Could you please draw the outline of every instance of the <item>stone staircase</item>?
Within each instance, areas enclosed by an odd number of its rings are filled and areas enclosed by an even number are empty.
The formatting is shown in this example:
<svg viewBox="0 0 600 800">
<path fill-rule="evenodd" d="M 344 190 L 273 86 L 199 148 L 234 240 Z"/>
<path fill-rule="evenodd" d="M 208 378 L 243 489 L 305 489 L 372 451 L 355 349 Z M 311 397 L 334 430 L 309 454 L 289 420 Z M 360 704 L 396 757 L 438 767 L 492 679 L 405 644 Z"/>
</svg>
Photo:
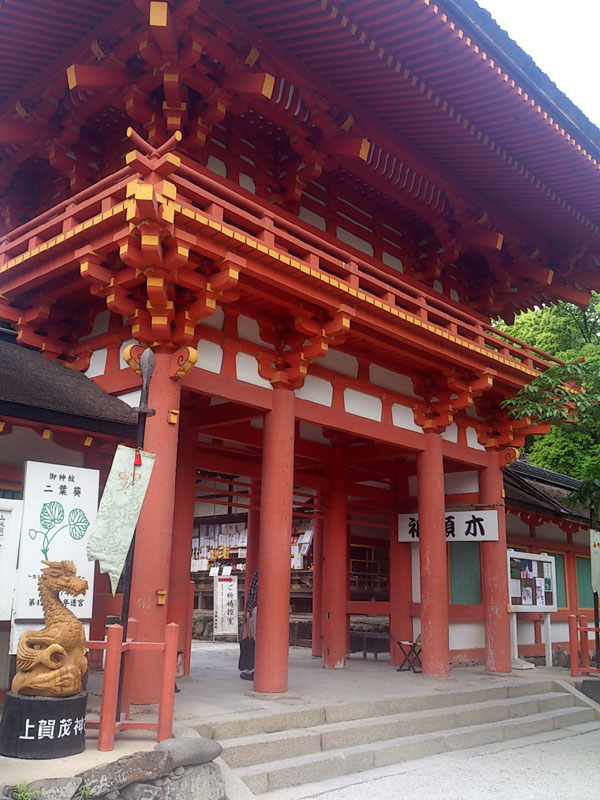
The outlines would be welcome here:
<svg viewBox="0 0 600 800">
<path fill-rule="evenodd" d="M 253 716 L 215 724 L 213 735 L 223 746 L 223 759 L 254 795 L 266 795 L 265 800 L 288 796 L 286 791 L 294 787 L 294 797 L 312 797 L 319 782 L 434 755 L 533 736 L 565 728 L 564 734 L 582 733 L 600 727 L 600 715 L 582 699 L 558 683 L 550 681 L 533 682 L 381 700 L 330 705 L 264 716 Z"/>
</svg>

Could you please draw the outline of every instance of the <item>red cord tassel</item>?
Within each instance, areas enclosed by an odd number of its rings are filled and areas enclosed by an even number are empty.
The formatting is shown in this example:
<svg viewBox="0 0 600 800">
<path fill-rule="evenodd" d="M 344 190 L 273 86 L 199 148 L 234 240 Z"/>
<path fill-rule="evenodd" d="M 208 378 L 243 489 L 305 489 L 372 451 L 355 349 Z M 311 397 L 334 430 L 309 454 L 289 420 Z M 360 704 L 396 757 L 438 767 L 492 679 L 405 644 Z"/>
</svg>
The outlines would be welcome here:
<svg viewBox="0 0 600 800">
<path fill-rule="evenodd" d="M 135 453 L 134 462 L 134 466 L 141 466 L 142 464 L 142 459 L 140 450 L 138 448 Z"/>
</svg>

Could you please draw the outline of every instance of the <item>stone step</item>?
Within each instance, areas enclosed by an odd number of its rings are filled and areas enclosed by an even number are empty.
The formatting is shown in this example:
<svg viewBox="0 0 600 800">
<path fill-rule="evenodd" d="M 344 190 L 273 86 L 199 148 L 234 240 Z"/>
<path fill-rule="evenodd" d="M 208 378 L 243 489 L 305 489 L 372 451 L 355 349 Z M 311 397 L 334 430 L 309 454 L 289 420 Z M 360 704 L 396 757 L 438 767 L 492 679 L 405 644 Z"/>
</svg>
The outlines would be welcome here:
<svg viewBox="0 0 600 800">
<path fill-rule="evenodd" d="M 219 741 L 223 748 L 223 757 L 232 768 L 244 767 L 264 761 L 273 761 L 303 754 L 336 749 L 405 736 L 455 728 L 537 714 L 541 712 L 569 707 L 575 705 L 575 696 L 565 693 L 549 692 L 544 694 L 528 695 L 469 703 L 446 708 L 396 714 L 317 725 L 291 731 L 281 731 Z"/>
<path fill-rule="evenodd" d="M 380 767 L 361 773 L 359 778 L 355 773 L 344 775 L 318 782 L 304 784 L 279 790 L 269 791 L 264 800 L 311 800 L 328 792 L 338 791 L 349 786 L 355 786 L 358 780 L 363 785 L 376 780 L 392 776 L 400 776 L 420 767 L 421 760 L 408 760 L 385 767 Z M 600 730 L 600 722 L 594 721 L 570 726 L 537 734 L 533 736 L 511 739 L 477 747 L 453 752 L 452 758 L 467 759 L 477 756 L 494 754 L 532 745 L 550 742 Z M 426 761 L 428 765 L 444 764 L 449 754 L 445 752 L 436 755 Z"/>
<path fill-rule="evenodd" d="M 565 727 L 595 722 L 596 715 L 592 708 L 572 706 L 517 718 L 395 738 L 325 751 L 315 752 L 253 765 L 237 769 L 236 773 L 256 795 L 309 783 L 319 782 L 349 774 L 434 755 L 528 736 Z"/>
<path fill-rule="evenodd" d="M 205 722 L 199 730 L 203 736 L 211 736 L 219 741 L 248 736 L 315 726 L 327 723 L 349 721 L 413 711 L 423 711 L 492 700 L 502 700 L 532 694 L 551 693 L 557 691 L 554 682 L 549 680 L 541 681 L 531 680 L 515 685 L 502 685 L 479 689 L 462 689 L 451 691 L 445 690 L 438 693 L 408 697 L 395 697 L 372 701 L 342 702 L 335 704 L 274 714 L 267 712 L 262 714 L 250 713 L 246 715 L 237 715 L 234 719 L 215 722 L 209 731 Z M 187 721 L 186 726 L 194 727 L 192 721 Z"/>
</svg>

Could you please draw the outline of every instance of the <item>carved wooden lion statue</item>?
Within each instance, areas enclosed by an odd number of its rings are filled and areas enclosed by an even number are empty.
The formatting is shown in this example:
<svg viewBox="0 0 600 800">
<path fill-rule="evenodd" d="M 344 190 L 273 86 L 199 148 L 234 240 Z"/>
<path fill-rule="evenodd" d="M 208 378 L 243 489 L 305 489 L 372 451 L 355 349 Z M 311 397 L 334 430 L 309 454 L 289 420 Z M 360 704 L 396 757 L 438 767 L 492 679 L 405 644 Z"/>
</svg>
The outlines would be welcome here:
<svg viewBox="0 0 600 800">
<path fill-rule="evenodd" d="M 64 606 L 59 597 L 61 591 L 73 596 L 84 595 L 88 589 L 88 582 L 77 576 L 73 561 L 62 561 L 58 562 L 42 561 L 47 567 L 42 569 L 38 582 L 38 589 L 44 611 L 45 626 L 42 630 L 25 632 L 20 636 L 17 649 L 17 665 L 18 671 L 13 680 L 11 690 L 15 694 L 52 697 L 62 697 L 78 694 L 82 689 L 82 677 L 86 674 L 88 667 L 85 644 L 85 632 L 82 624 L 69 609 Z"/>
</svg>

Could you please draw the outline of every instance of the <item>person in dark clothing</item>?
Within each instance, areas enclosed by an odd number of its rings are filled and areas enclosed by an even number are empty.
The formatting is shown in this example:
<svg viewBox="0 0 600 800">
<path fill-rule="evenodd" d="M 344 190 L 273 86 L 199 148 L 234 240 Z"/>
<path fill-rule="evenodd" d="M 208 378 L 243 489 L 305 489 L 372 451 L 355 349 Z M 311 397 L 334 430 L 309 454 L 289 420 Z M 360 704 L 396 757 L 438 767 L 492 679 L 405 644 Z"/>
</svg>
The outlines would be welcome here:
<svg viewBox="0 0 600 800">
<path fill-rule="evenodd" d="M 244 621 L 247 627 L 248 635 L 256 640 L 256 623 L 258 592 L 258 586 L 259 574 L 257 569 L 252 576 L 249 588 L 244 614 Z M 240 678 L 246 680 L 254 680 L 254 668 L 240 671 Z"/>
</svg>

